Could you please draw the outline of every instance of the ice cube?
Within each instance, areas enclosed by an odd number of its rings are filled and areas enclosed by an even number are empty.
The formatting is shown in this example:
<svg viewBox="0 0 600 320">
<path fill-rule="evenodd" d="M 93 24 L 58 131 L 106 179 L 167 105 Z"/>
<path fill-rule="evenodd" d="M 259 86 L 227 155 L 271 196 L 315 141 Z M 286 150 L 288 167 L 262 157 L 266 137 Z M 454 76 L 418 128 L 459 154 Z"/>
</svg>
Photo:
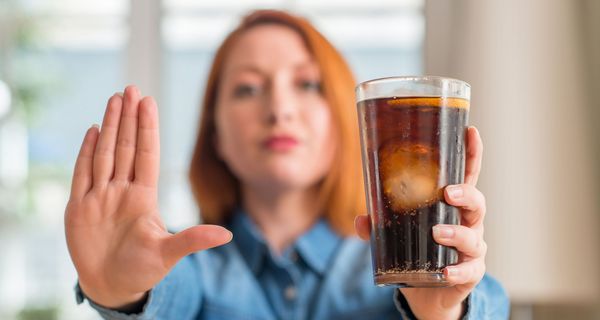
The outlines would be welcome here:
<svg viewBox="0 0 600 320">
<path fill-rule="evenodd" d="M 439 170 L 436 154 L 432 148 L 421 144 L 392 141 L 390 141 L 379 149 L 379 171 L 384 193 L 392 210 L 397 212 L 410 211 L 430 204 L 438 199 L 439 189 L 437 185 Z"/>
</svg>

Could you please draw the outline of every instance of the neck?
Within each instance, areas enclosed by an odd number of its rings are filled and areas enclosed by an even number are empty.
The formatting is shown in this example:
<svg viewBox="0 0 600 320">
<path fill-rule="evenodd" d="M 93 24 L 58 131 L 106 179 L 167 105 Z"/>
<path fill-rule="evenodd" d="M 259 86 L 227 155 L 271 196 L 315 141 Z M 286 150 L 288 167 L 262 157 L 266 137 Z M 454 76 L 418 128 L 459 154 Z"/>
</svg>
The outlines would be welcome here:
<svg viewBox="0 0 600 320">
<path fill-rule="evenodd" d="M 244 208 L 249 216 L 258 226 L 271 249 L 278 254 L 290 245 L 301 235 L 311 228 L 318 219 L 321 213 L 319 208 L 317 188 L 281 191 L 276 194 L 256 191 L 260 188 L 243 187 L 242 190 Z"/>
</svg>

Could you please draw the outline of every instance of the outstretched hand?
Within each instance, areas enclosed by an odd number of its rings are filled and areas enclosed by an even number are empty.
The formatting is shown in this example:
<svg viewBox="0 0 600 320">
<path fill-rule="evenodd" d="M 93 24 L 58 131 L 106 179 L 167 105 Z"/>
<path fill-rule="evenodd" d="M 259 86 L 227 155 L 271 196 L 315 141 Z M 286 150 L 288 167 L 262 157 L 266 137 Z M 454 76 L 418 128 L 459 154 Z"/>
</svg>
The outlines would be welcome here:
<svg viewBox="0 0 600 320">
<path fill-rule="evenodd" d="M 209 225 L 198 225 L 176 234 L 168 233 L 158 213 L 157 188 L 159 173 L 159 128 L 157 105 L 152 97 L 142 97 L 138 89 L 132 85 L 125 89 L 124 94 L 115 94 L 109 99 L 101 128 L 93 125 L 86 133 L 75 166 L 70 197 L 65 214 L 66 239 L 70 254 L 79 276 L 79 284 L 87 296 L 95 302 L 108 308 L 123 308 L 142 299 L 148 290 L 155 286 L 181 258 L 191 253 L 228 243 L 232 237 L 229 231 L 219 226 Z"/>
</svg>

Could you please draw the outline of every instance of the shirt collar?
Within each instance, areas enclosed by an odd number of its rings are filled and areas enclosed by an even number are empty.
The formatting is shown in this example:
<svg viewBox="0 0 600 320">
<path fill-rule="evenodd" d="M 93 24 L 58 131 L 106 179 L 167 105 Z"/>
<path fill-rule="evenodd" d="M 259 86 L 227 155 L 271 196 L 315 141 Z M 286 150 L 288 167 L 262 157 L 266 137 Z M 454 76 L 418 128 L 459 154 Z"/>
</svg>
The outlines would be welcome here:
<svg viewBox="0 0 600 320">
<path fill-rule="evenodd" d="M 233 241 L 238 248 L 242 256 L 254 274 L 258 274 L 265 258 L 269 251 L 267 244 L 265 240 L 257 226 L 254 223 L 243 211 L 237 210 L 232 217 L 230 228 L 233 234 Z"/>
<path fill-rule="evenodd" d="M 330 225 L 323 219 L 319 219 L 307 232 L 300 236 L 292 246 L 298 254 L 311 269 L 322 275 L 325 273 L 327 268 L 335 253 L 336 249 L 341 241 L 341 237 L 331 229 Z M 260 231 L 253 221 L 242 210 L 238 210 L 233 216 L 231 221 L 230 228 L 234 235 L 233 239 L 241 254 L 254 274 L 258 274 L 263 265 L 265 258 L 271 254 L 267 243 Z"/>
<path fill-rule="evenodd" d="M 307 264 L 310 267 L 322 275 L 325 273 L 327 268 L 335 253 L 336 249 L 340 243 L 341 237 L 332 230 L 329 225 L 324 219 L 320 219 L 315 225 L 304 234 L 298 238 L 295 244 L 295 247 L 301 257 Z"/>
</svg>

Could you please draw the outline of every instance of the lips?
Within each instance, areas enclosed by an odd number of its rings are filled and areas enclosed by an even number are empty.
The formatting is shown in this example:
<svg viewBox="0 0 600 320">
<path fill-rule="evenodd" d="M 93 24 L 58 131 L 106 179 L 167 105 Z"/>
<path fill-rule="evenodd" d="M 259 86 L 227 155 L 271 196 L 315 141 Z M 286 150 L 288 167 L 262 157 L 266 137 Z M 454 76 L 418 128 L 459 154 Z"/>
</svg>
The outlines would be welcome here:
<svg viewBox="0 0 600 320">
<path fill-rule="evenodd" d="M 287 151 L 296 147 L 299 143 L 297 139 L 291 136 L 283 135 L 279 135 L 275 136 L 272 136 L 266 139 L 263 144 L 265 148 L 274 151 Z"/>
</svg>

